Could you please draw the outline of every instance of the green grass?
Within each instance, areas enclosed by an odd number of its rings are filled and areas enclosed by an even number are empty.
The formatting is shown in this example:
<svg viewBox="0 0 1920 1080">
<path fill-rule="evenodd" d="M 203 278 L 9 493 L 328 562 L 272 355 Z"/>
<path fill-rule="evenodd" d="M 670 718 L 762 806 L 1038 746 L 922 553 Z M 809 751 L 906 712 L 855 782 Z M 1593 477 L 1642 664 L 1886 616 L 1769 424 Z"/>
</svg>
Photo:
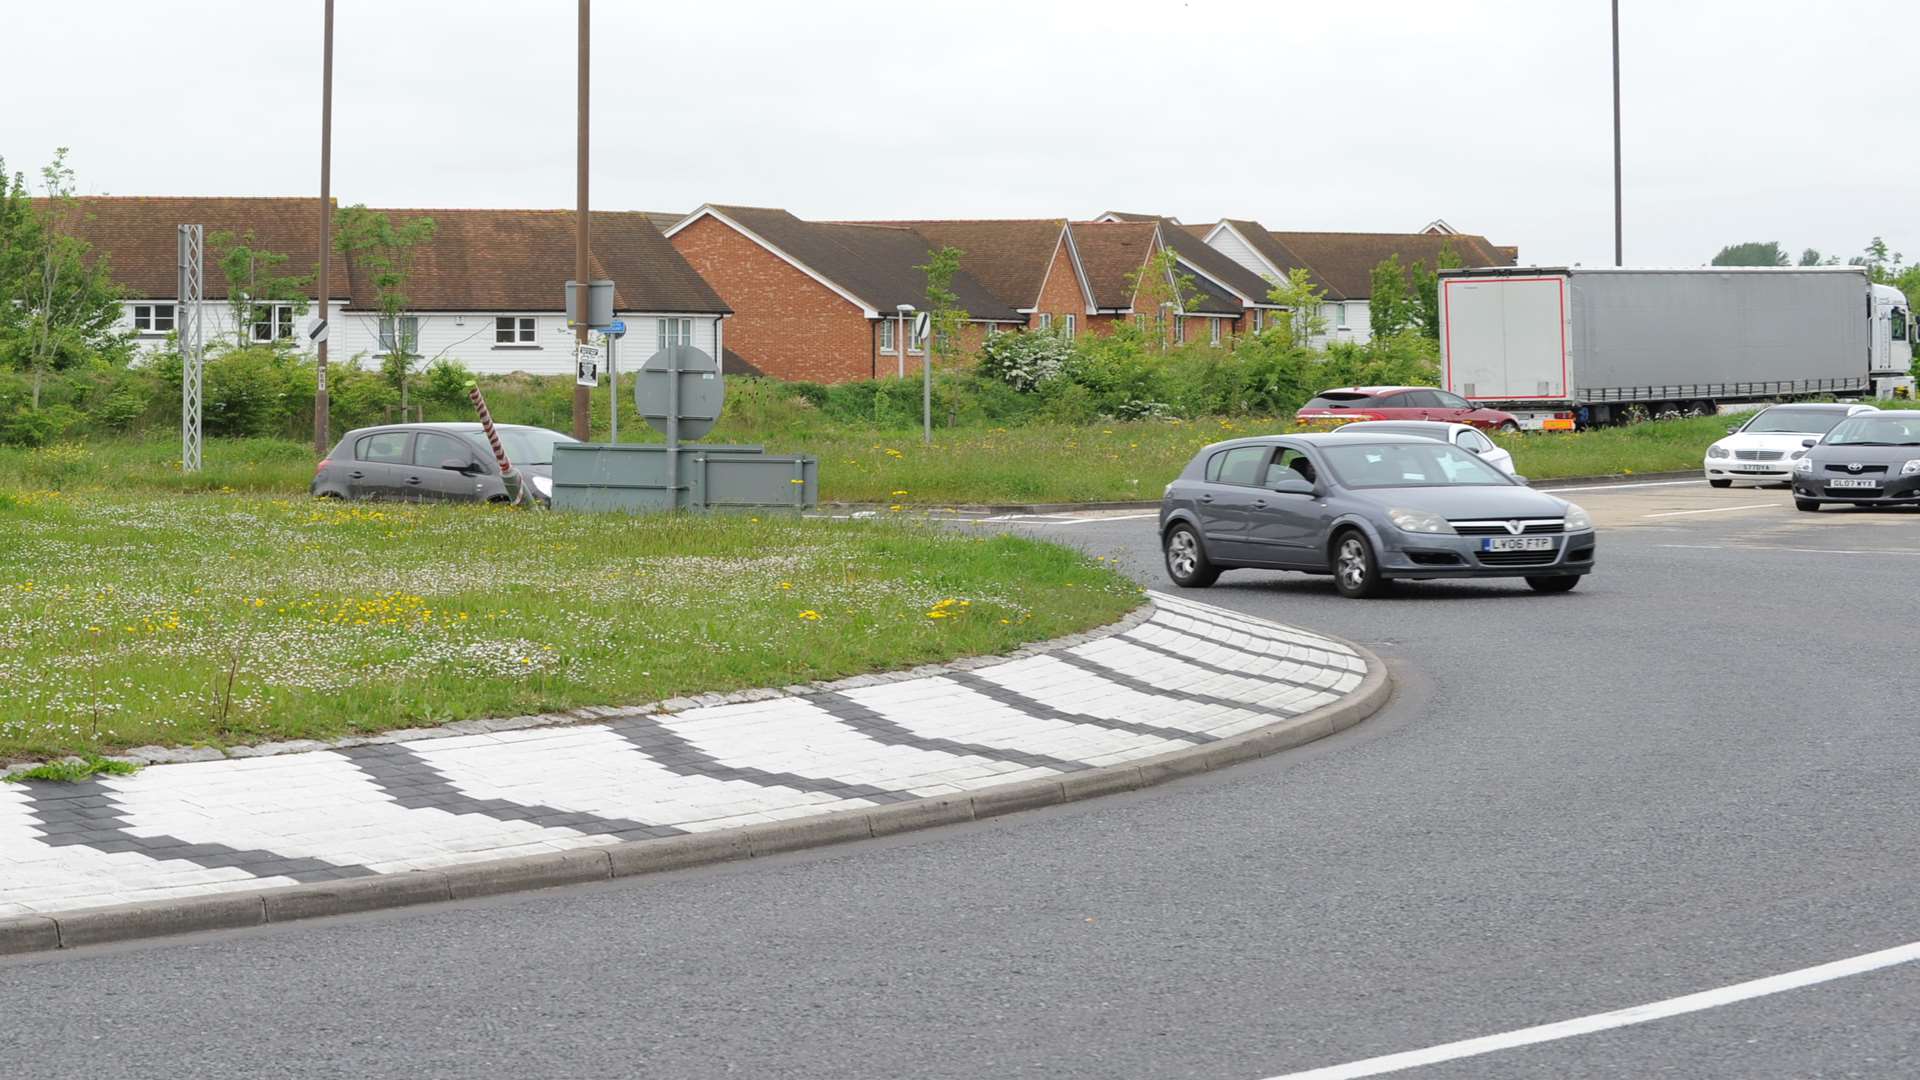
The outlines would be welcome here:
<svg viewBox="0 0 1920 1080">
<path fill-rule="evenodd" d="M 109 760 L 94 754 L 80 759 L 71 758 L 19 770 L 0 776 L 0 780 L 11 782 L 41 781 L 46 782 L 77 783 L 101 774 L 114 775 L 130 775 L 139 771 L 140 766 L 126 761 Z"/>
<path fill-rule="evenodd" d="M 250 495 L 30 491 L 13 487 L 0 506 L 0 761 L 103 754 L 143 744 L 218 745 L 345 734 L 598 704 L 642 703 L 690 693 L 784 684 L 1000 651 L 1109 622 L 1139 602 L 1139 589 L 1106 566 L 1060 547 L 1013 537 L 967 536 L 895 519 L 845 522 L 778 517 L 552 515 L 489 507 L 343 504 Z"/>
</svg>

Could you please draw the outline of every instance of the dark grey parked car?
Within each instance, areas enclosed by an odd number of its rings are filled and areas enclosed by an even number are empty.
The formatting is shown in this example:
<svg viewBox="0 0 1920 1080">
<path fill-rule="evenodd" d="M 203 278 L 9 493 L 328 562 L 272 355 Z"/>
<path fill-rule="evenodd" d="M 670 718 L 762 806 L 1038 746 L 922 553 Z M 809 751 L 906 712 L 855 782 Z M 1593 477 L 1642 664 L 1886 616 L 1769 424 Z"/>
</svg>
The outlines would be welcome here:
<svg viewBox="0 0 1920 1080">
<path fill-rule="evenodd" d="M 314 496 L 358 499 L 377 498 L 416 501 L 508 501 L 509 495 L 485 435 L 478 422 L 399 424 L 365 428 L 348 432 L 319 464 L 310 490 Z M 542 428 L 518 425 L 495 425 L 510 464 L 531 486 L 535 498 L 550 501 L 553 445 L 577 441 L 568 436 Z"/>
<path fill-rule="evenodd" d="M 1840 422 L 1793 464 L 1792 483 L 1796 506 L 1802 511 L 1817 511 L 1826 503 L 1844 502 L 1866 507 L 1920 504 L 1920 412 L 1891 410 L 1854 415 Z"/>
<path fill-rule="evenodd" d="M 1393 579 L 1523 577 L 1538 592 L 1566 592 L 1594 567 L 1596 540 L 1591 519 L 1578 505 L 1538 492 L 1450 444 L 1424 438 L 1388 434 L 1332 433 L 1250 438 L 1214 444 L 1201 450 L 1165 492 L 1159 521 L 1167 570 L 1177 586 L 1209 586 L 1224 569 L 1253 568 L 1332 574 L 1341 593 L 1358 598 L 1382 593 Z"/>
</svg>

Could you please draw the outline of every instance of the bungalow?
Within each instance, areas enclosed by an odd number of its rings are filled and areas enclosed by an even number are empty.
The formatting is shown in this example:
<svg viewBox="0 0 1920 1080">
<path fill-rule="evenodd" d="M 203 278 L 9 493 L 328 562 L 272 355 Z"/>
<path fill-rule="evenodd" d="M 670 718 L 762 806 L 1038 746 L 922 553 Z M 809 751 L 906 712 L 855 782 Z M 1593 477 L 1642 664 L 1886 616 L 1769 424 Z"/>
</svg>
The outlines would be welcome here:
<svg viewBox="0 0 1920 1080">
<path fill-rule="evenodd" d="M 926 275 L 921 268 L 941 244 L 908 223 L 805 222 L 784 209 L 705 205 L 666 231 L 669 241 L 735 313 L 728 328 L 729 349 L 749 369 L 779 378 L 829 382 L 903 374 L 916 370 L 926 344 L 911 318 L 902 318 L 901 307 L 926 308 Z M 968 349 L 989 333 L 1025 326 L 1028 316 L 988 289 L 963 264 L 950 286 L 967 317 L 959 348 Z"/>
<path fill-rule="evenodd" d="M 564 282 L 574 274 L 573 213 L 554 210 L 381 210 L 395 221 L 428 215 L 437 223 L 434 239 L 417 247 L 406 290 L 410 303 L 401 328 L 420 364 L 450 358 L 477 372 L 571 373 L 573 333 L 564 320 Z M 315 315 L 308 301 L 257 305 L 248 326 L 237 325 L 212 237 L 219 232 L 252 233 L 254 249 L 288 256 L 279 274 L 312 274 L 319 258 L 314 200 L 301 198 L 83 197 L 78 235 L 108 261 L 113 280 L 126 292 L 124 324 L 143 350 L 161 349 L 178 327 L 177 225 L 202 224 L 207 234 L 203 339 L 266 344 L 290 340 L 305 348 L 302 314 Z M 607 211 L 591 214 L 594 274 L 615 281 L 615 310 L 629 325 L 620 346 L 627 357 L 646 357 L 664 343 L 689 343 L 719 354 L 728 307 L 674 250 L 647 213 Z M 345 256 L 334 257 L 328 285 L 329 354 L 337 362 L 384 354 L 393 347 L 394 325 L 382 316 L 371 273 Z"/>
<path fill-rule="evenodd" d="M 1266 280 L 1281 281 L 1294 269 L 1308 270 L 1308 281 L 1325 297 L 1320 310 L 1326 324 L 1324 339 L 1363 342 L 1370 340 L 1370 304 L 1373 267 L 1394 255 L 1405 268 L 1422 261 L 1429 269 L 1437 267 L 1443 251 L 1450 248 L 1465 266 L 1516 266 L 1519 249 L 1494 245 L 1481 236 L 1450 231 L 1451 227 L 1438 220 L 1421 233 L 1274 232 L 1251 220 L 1225 219 L 1211 226 L 1191 227 L 1205 243 L 1238 265 Z"/>
<path fill-rule="evenodd" d="M 1050 267 L 1034 317 L 1036 327 L 1059 326 L 1071 337 L 1082 327 L 1101 334 L 1123 319 L 1143 324 L 1161 318 L 1160 304 L 1168 305 L 1165 315 L 1172 340 L 1223 342 L 1235 335 L 1259 329 L 1278 307 L 1266 298 L 1266 282 L 1189 234 L 1171 218 L 1108 213 L 1098 221 L 1070 223 L 1062 232 L 1059 252 Z M 1154 283 L 1154 260 L 1164 251 L 1172 251 L 1176 259 L 1160 283 Z"/>
</svg>

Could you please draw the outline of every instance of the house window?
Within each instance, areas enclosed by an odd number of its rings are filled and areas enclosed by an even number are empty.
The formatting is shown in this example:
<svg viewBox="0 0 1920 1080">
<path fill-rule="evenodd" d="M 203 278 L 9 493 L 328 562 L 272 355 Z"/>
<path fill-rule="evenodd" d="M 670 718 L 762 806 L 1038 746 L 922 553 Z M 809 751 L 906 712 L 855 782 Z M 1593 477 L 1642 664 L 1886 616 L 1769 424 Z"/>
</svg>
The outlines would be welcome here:
<svg viewBox="0 0 1920 1080">
<path fill-rule="evenodd" d="M 1173 334 L 1175 343 L 1184 343 L 1184 327 L 1185 319 L 1177 316 L 1173 320 Z"/>
<path fill-rule="evenodd" d="M 537 318 L 530 316 L 496 316 L 495 321 L 495 338 L 496 346 L 537 346 Z"/>
<path fill-rule="evenodd" d="M 395 323 L 393 318 L 383 317 L 379 320 L 378 335 L 380 348 L 385 354 L 392 355 L 398 352 L 403 352 L 407 355 L 417 355 L 418 339 L 418 316 L 399 316 L 400 341 L 396 344 L 395 335 Z"/>
<path fill-rule="evenodd" d="M 692 318 L 661 318 L 657 322 L 658 347 L 665 347 L 671 345 L 692 345 Z"/>
<path fill-rule="evenodd" d="M 134 328 L 141 333 L 162 334 L 175 330 L 175 305 L 170 304 L 141 304 L 132 306 Z"/>
<path fill-rule="evenodd" d="M 264 343 L 291 338 L 293 334 L 293 307 L 287 304 L 261 304 L 254 307 L 251 335 L 252 341 Z"/>
<path fill-rule="evenodd" d="M 1331 325 L 1336 329 L 1344 330 L 1348 328 L 1346 304 L 1338 302 L 1326 304 L 1331 316 Z"/>
<path fill-rule="evenodd" d="M 1077 328 L 1076 323 L 1076 316 L 1072 314 L 1066 314 L 1064 317 L 1064 331 L 1066 340 L 1070 341 L 1074 340 Z"/>
<path fill-rule="evenodd" d="M 1038 317 L 1038 329 L 1045 330 L 1051 329 L 1052 325 L 1052 315 L 1049 313 L 1041 313 Z"/>
<path fill-rule="evenodd" d="M 920 322 L 916 320 L 911 323 L 908 339 L 908 353 L 920 353 L 924 351 L 926 346 L 926 335 L 925 330 Z"/>
<path fill-rule="evenodd" d="M 1145 329 L 1148 323 L 1147 316 L 1143 313 L 1135 312 L 1132 317 L 1133 324 L 1136 328 Z"/>
<path fill-rule="evenodd" d="M 1002 331 L 997 323 L 984 323 L 984 337 L 990 338 L 995 336 Z"/>
<path fill-rule="evenodd" d="M 1209 319 L 1210 327 L 1210 344 L 1214 346 L 1220 346 L 1222 338 L 1221 325 L 1222 320 L 1218 319 Z"/>
<path fill-rule="evenodd" d="M 895 349 L 894 340 L 894 321 L 886 319 L 882 319 L 879 324 L 880 334 L 879 350 L 883 352 L 891 352 Z"/>
</svg>

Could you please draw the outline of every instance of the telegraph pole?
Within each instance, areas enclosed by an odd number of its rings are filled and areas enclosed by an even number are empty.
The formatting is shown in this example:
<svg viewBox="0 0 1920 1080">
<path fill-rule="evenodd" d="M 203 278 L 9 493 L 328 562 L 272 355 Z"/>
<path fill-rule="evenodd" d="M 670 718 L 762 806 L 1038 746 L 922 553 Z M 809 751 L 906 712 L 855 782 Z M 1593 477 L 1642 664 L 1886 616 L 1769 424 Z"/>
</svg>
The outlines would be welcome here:
<svg viewBox="0 0 1920 1080">
<path fill-rule="evenodd" d="M 331 237 L 330 180 L 331 94 L 332 89 L 334 0 L 324 0 L 323 93 L 321 126 L 320 237 L 317 289 L 320 319 L 326 322 L 330 313 L 330 259 Z M 317 343 L 316 378 L 313 426 L 315 453 L 324 457 L 330 449 L 329 419 L 330 399 L 327 381 L 328 369 L 328 345 L 324 334 Z"/>
<path fill-rule="evenodd" d="M 1612 50 L 1614 135 L 1615 267 L 1623 266 L 1622 170 L 1621 165 L 1621 110 L 1619 44 L 1619 0 L 1612 0 Z"/>
<path fill-rule="evenodd" d="M 578 0 L 577 112 L 578 116 L 577 154 L 576 268 L 575 327 L 577 345 L 586 345 L 589 340 L 591 316 L 589 302 L 591 280 L 589 213 L 589 74 L 590 52 L 590 0 Z M 592 388 L 575 383 L 572 407 L 572 436 L 583 442 L 590 437 L 589 426 Z"/>
</svg>

